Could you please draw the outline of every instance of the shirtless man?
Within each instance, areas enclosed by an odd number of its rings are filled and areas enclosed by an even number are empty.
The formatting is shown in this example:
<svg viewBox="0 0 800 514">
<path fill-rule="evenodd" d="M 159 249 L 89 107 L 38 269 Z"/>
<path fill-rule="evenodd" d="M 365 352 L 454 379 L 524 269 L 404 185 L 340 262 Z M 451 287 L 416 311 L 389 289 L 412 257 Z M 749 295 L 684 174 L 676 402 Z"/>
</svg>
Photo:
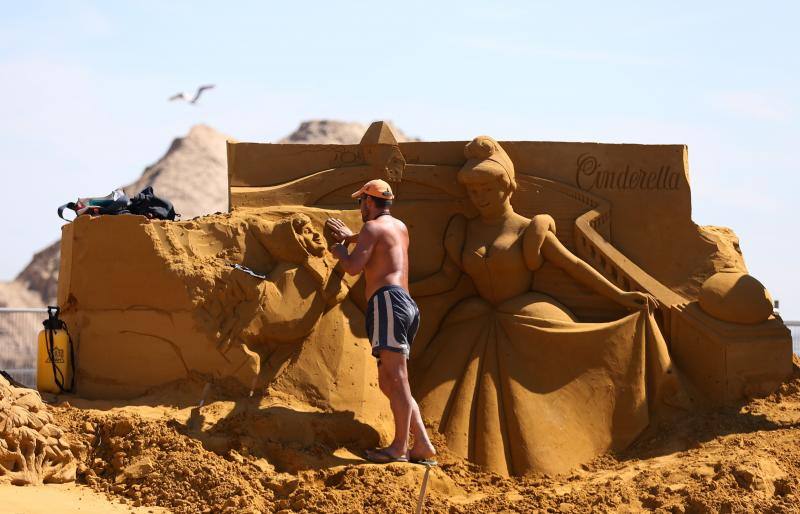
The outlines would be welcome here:
<svg viewBox="0 0 800 514">
<path fill-rule="evenodd" d="M 360 233 L 355 234 L 340 220 L 332 218 L 326 222 L 337 242 L 331 249 L 332 254 L 339 259 L 345 272 L 352 275 L 364 272 L 368 305 L 365 317 L 367 333 L 372 345 L 372 353 L 377 359 L 380 390 L 388 397 L 395 422 L 395 438 L 388 447 L 366 451 L 367 460 L 378 463 L 399 462 L 420 462 L 430 460 L 436 453 L 424 427 L 417 402 L 412 397 L 408 381 L 407 364 L 411 345 L 419 326 L 420 315 L 416 304 L 408 293 L 408 257 L 409 235 L 405 224 L 391 215 L 389 208 L 394 197 L 388 182 L 376 179 L 368 182 L 351 196 L 358 199 L 364 225 Z M 414 446 L 409 450 L 409 432 L 414 434 Z M 353 253 L 348 253 L 347 245 L 356 243 Z"/>
</svg>

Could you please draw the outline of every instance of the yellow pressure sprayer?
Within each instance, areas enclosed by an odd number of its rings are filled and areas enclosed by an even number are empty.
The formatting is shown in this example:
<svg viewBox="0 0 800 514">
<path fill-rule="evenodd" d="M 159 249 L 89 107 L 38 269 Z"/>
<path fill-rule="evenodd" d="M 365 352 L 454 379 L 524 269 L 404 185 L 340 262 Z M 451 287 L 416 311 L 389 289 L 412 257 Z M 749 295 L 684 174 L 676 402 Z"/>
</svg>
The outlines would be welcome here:
<svg viewBox="0 0 800 514">
<path fill-rule="evenodd" d="M 46 392 L 58 394 L 64 392 L 71 392 L 74 385 L 74 354 L 72 341 L 65 322 L 58 317 L 60 311 L 59 307 L 48 306 L 48 319 L 43 322 L 44 329 L 38 334 L 37 389 L 41 392 Z"/>
</svg>

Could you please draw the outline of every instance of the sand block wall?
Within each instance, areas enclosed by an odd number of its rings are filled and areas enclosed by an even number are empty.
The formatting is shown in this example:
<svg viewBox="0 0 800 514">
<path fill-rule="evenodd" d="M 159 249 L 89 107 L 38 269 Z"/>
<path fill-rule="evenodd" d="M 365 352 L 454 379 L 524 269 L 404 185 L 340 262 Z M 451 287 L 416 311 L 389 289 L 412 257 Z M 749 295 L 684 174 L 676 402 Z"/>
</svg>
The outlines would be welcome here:
<svg viewBox="0 0 800 514">
<path fill-rule="evenodd" d="M 151 221 L 139 216 L 83 217 L 64 227 L 60 304 L 76 345 L 77 389 L 82 396 L 96 398 L 130 398 L 177 380 L 210 382 L 245 396 L 253 388 L 260 394 L 268 387 L 286 392 L 316 408 L 361 411 L 364 404 L 381 404 L 374 363 L 362 338 L 363 322 L 350 323 L 361 314 L 347 298 L 347 282 L 330 280 L 332 269 L 321 257 L 313 262 L 296 239 L 292 219 L 279 214 L 209 216 L 188 222 Z M 230 266 L 235 263 L 258 272 L 271 273 L 269 282 Z M 281 243 L 273 246 L 261 243 L 270 238 Z M 327 337 L 319 338 L 318 325 Z"/>
</svg>

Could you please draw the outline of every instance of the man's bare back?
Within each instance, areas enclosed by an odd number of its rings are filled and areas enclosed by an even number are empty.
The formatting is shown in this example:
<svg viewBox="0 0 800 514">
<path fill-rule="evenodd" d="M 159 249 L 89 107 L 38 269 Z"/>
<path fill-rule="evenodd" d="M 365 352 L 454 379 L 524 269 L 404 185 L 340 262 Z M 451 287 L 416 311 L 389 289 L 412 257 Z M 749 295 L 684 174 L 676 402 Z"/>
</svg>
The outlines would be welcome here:
<svg viewBox="0 0 800 514">
<path fill-rule="evenodd" d="M 368 299 L 380 288 L 389 285 L 396 285 L 408 290 L 408 255 L 409 237 L 407 228 L 403 222 L 389 215 L 383 215 L 374 220 L 367 222 L 359 237 L 360 242 L 362 237 L 374 237 L 375 241 L 372 253 L 364 267 L 364 274 L 366 285 L 366 298 Z"/>
</svg>

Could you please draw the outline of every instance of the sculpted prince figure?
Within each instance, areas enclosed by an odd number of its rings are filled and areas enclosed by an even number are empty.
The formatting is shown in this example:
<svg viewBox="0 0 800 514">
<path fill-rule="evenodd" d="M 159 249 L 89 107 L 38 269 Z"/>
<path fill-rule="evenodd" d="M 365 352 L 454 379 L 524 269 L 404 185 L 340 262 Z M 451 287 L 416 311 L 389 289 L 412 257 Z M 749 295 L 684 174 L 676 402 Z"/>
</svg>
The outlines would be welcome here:
<svg viewBox="0 0 800 514">
<path fill-rule="evenodd" d="M 407 362 L 411 345 L 419 327 L 420 315 L 416 304 L 408 292 L 408 258 L 409 236 L 405 223 L 391 216 L 389 207 L 394 197 L 389 184 L 382 180 L 371 180 L 351 196 L 359 201 L 364 226 L 356 235 L 340 220 L 332 218 L 327 223 L 337 243 L 331 249 L 332 254 L 339 259 L 344 271 L 352 275 L 364 272 L 368 303 L 365 317 L 367 334 L 372 344 L 372 354 L 377 358 L 379 387 L 389 400 L 395 423 L 394 439 L 388 447 L 367 451 L 367 460 L 380 463 L 413 461 L 418 462 L 432 458 L 436 452 L 426 432 L 417 403 L 412 396 L 408 380 Z M 410 432 L 414 437 L 414 446 L 408 449 Z M 346 245 L 355 243 L 355 247 L 350 254 Z"/>
</svg>

